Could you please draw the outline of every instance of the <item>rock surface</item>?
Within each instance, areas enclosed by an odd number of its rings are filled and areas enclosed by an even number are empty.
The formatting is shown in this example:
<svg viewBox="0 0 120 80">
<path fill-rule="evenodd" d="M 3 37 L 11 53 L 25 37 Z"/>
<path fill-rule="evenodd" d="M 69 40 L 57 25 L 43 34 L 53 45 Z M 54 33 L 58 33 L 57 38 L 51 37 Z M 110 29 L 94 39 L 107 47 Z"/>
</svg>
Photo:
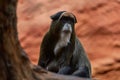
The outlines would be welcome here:
<svg viewBox="0 0 120 80">
<path fill-rule="evenodd" d="M 40 45 L 43 37 L 49 28 L 50 23 L 51 21 L 49 17 L 53 14 L 59 11 L 64 10 L 71 12 L 76 15 L 78 22 L 75 28 L 77 36 L 78 36 L 82 43 L 91 61 L 93 70 L 93 77 L 102 80 L 120 80 L 120 75 L 119 77 L 120 71 L 120 0 L 72 0 L 68 1 L 62 0 L 35 0 L 37 1 L 31 0 L 19 0 L 17 14 L 18 12 L 18 28 L 19 38 L 22 46 L 26 52 L 27 52 L 30 59 L 34 64 L 37 64 L 38 59 L 39 55 Z"/>
</svg>

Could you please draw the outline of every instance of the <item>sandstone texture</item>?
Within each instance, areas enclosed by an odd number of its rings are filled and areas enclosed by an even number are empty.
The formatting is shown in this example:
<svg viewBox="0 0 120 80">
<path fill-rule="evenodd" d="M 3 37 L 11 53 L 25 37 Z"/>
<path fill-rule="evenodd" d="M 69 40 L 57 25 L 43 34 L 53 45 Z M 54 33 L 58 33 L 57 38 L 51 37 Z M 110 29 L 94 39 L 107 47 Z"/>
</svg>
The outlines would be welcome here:
<svg viewBox="0 0 120 80">
<path fill-rule="evenodd" d="M 50 16 L 55 13 L 59 11 L 63 11 L 63 10 L 71 12 L 77 17 L 78 23 L 77 23 L 75 28 L 76 32 L 77 37 L 78 36 L 84 47 L 92 64 L 93 78 L 95 78 L 99 80 L 120 80 L 120 0 L 69 0 L 71 1 L 63 0 L 19 0 L 17 9 L 18 23 L 18 31 L 19 39 L 21 43 L 22 46 L 26 52 L 33 64 L 37 64 L 40 48 L 41 42 L 45 33 L 48 31 L 51 21 Z"/>
</svg>

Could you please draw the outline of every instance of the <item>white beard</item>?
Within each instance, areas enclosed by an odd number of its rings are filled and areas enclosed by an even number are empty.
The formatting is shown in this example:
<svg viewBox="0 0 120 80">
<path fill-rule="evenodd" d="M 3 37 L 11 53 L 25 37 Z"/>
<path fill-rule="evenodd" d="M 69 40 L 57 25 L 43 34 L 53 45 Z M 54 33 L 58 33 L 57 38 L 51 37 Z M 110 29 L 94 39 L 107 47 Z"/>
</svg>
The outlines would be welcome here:
<svg viewBox="0 0 120 80">
<path fill-rule="evenodd" d="M 69 43 L 70 43 L 71 34 L 72 32 L 72 28 L 71 24 L 67 23 L 65 23 L 61 31 L 60 38 L 57 43 L 54 49 L 54 54 L 57 55 L 58 51 L 63 47 L 67 46 L 68 44 Z"/>
</svg>

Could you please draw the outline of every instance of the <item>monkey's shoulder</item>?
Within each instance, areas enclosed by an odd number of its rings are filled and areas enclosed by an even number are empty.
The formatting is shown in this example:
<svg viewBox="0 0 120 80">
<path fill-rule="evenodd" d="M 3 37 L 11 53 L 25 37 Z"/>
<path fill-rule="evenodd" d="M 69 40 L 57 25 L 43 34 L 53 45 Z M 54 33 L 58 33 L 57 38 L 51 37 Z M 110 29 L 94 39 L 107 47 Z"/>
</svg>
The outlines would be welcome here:
<svg viewBox="0 0 120 80">
<path fill-rule="evenodd" d="M 44 37 L 41 44 L 41 51 L 44 52 L 48 52 L 46 51 L 52 52 L 57 41 L 55 37 L 53 36 L 48 32 L 47 32 Z"/>
</svg>

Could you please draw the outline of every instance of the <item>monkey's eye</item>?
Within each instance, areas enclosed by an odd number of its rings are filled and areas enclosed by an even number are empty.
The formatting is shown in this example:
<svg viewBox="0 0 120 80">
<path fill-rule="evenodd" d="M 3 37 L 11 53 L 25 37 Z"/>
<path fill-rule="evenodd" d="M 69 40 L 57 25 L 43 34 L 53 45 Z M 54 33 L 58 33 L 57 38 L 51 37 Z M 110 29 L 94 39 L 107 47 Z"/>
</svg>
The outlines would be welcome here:
<svg viewBox="0 0 120 80">
<path fill-rule="evenodd" d="M 74 19 L 73 19 L 69 17 L 62 17 L 60 21 L 64 23 L 68 22 L 69 23 L 74 23 Z"/>
</svg>

